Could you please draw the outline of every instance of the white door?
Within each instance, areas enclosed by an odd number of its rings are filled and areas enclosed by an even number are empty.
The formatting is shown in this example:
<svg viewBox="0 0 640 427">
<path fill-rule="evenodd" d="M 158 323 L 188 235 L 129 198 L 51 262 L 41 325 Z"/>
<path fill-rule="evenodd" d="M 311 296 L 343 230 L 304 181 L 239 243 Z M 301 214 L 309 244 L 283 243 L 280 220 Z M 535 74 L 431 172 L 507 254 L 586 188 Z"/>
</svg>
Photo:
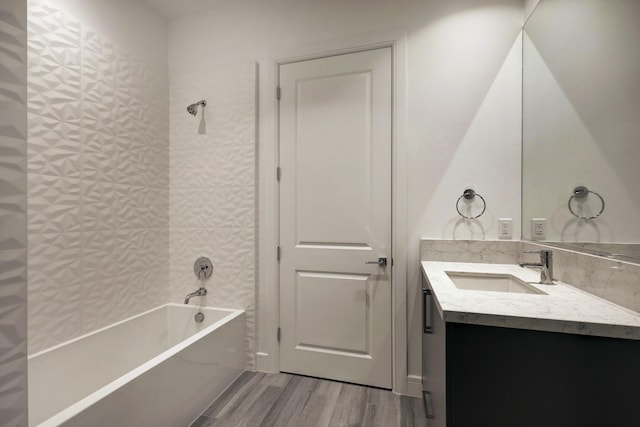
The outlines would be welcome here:
<svg viewBox="0 0 640 427">
<path fill-rule="evenodd" d="M 391 287 L 391 198 L 392 72 L 391 47 L 281 65 L 279 69 L 280 101 L 280 325 L 281 329 L 280 358 L 281 371 L 387 388 L 392 386 Z M 387 260 L 386 266 L 377 264 L 379 257 Z"/>
</svg>

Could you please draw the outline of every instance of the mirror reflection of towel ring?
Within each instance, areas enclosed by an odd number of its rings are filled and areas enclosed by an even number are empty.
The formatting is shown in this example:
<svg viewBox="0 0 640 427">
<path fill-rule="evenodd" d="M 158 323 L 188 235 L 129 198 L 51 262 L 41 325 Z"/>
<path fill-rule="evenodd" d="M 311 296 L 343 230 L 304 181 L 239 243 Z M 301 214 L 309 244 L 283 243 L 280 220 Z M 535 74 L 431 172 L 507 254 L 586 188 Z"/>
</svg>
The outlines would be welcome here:
<svg viewBox="0 0 640 427">
<path fill-rule="evenodd" d="M 569 199 L 568 203 L 568 207 L 572 215 L 580 219 L 586 220 L 590 220 L 594 219 L 598 217 L 604 212 L 605 206 L 605 202 L 602 196 L 595 192 L 590 190 L 584 186 L 579 186 L 573 189 L 572 194 Z M 597 214 L 590 216 L 583 216 L 576 213 L 572 208 L 571 204 L 574 199 L 581 202 L 585 200 L 589 194 L 593 194 L 599 198 L 601 202 L 602 206 L 600 210 Z"/>
<path fill-rule="evenodd" d="M 484 198 L 480 194 L 476 193 L 473 189 L 465 189 L 462 195 L 457 199 L 456 204 L 456 210 L 460 216 L 466 219 L 476 219 L 483 215 L 486 209 L 486 202 Z M 482 211 L 478 215 L 474 216 L 467 216 L 462 213 L 459 208 L 459 203 L 463 198 L 470 201 L 474 199 L 477 195 L 481 200 L 483 204 Z"/>
</svg>

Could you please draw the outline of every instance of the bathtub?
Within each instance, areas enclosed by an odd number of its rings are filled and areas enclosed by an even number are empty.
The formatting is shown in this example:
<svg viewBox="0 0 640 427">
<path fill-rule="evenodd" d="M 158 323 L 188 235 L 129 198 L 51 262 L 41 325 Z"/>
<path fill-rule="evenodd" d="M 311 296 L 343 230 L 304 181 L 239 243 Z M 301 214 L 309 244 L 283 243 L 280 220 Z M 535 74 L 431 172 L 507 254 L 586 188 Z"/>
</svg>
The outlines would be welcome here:
<svg viewBox="0 0 640 427">
<path fill-rule="evenodd" d="M 201 412 L 241 374 L 246 367 L 244 344 L 244 311 L 191 306 L 178 304 L 167 304 L 28 357 L 29 426 L 135 427 L 154 426 L 178 427 L 187 426 L 199 416 Z M 202 323 L 195 322 L 194 315 L 201 310 L 205 317 Z"/>
</svg>

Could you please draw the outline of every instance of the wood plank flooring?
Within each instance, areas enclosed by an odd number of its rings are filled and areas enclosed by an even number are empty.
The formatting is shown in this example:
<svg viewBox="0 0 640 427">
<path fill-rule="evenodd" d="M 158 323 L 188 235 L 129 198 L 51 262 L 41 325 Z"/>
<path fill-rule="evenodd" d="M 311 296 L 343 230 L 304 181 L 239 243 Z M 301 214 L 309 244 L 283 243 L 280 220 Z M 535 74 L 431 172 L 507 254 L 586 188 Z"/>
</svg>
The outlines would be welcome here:
<svg viewBox="0 0 640 427">
<path fill-rule="evenodd" d="M 319 427 L 323 426 L 338 427 L 422 427 L 427 426 L 421 399 L 394 395 L 391 391 L 332 381 L 282 373 L 274 374 L 247 371 L 242 374 L 190 427 L 235 427 L 239 426 L 264 427 Z"/>
</svg>

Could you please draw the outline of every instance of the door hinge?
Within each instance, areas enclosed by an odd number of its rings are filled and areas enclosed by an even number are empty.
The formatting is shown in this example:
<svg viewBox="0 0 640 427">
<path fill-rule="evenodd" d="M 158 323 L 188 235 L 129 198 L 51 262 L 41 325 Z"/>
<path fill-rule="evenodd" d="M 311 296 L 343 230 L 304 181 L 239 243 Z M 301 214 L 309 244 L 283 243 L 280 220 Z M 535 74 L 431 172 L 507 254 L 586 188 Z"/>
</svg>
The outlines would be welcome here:
<svg viewBox="0 0 640 427">
<path fill-rule="evenodd" d="M 281 329 L 279 326 L 277 329 L 277 341 L 280 342 L 281 340 Z"/>
<path fill-rule="evenodd" d="M 278 100 L 282 99 L 281 98 L 281 89 L 279 85 L 276 90 L 276 95 Z"/>
<path fill-rule="evenodd" d="M 279 245 L 277 248 L 277 252 L 276 257 L 277 255 L 277 261 L 280 262 L 281 256 L 281 249 Z"/>
<path fill-rule="evenodd" d="M 276 169 L 276 176 L 278 183 L 281 179 L 281 169 L 282 168 L 278 167 Z"/>
</svg>

